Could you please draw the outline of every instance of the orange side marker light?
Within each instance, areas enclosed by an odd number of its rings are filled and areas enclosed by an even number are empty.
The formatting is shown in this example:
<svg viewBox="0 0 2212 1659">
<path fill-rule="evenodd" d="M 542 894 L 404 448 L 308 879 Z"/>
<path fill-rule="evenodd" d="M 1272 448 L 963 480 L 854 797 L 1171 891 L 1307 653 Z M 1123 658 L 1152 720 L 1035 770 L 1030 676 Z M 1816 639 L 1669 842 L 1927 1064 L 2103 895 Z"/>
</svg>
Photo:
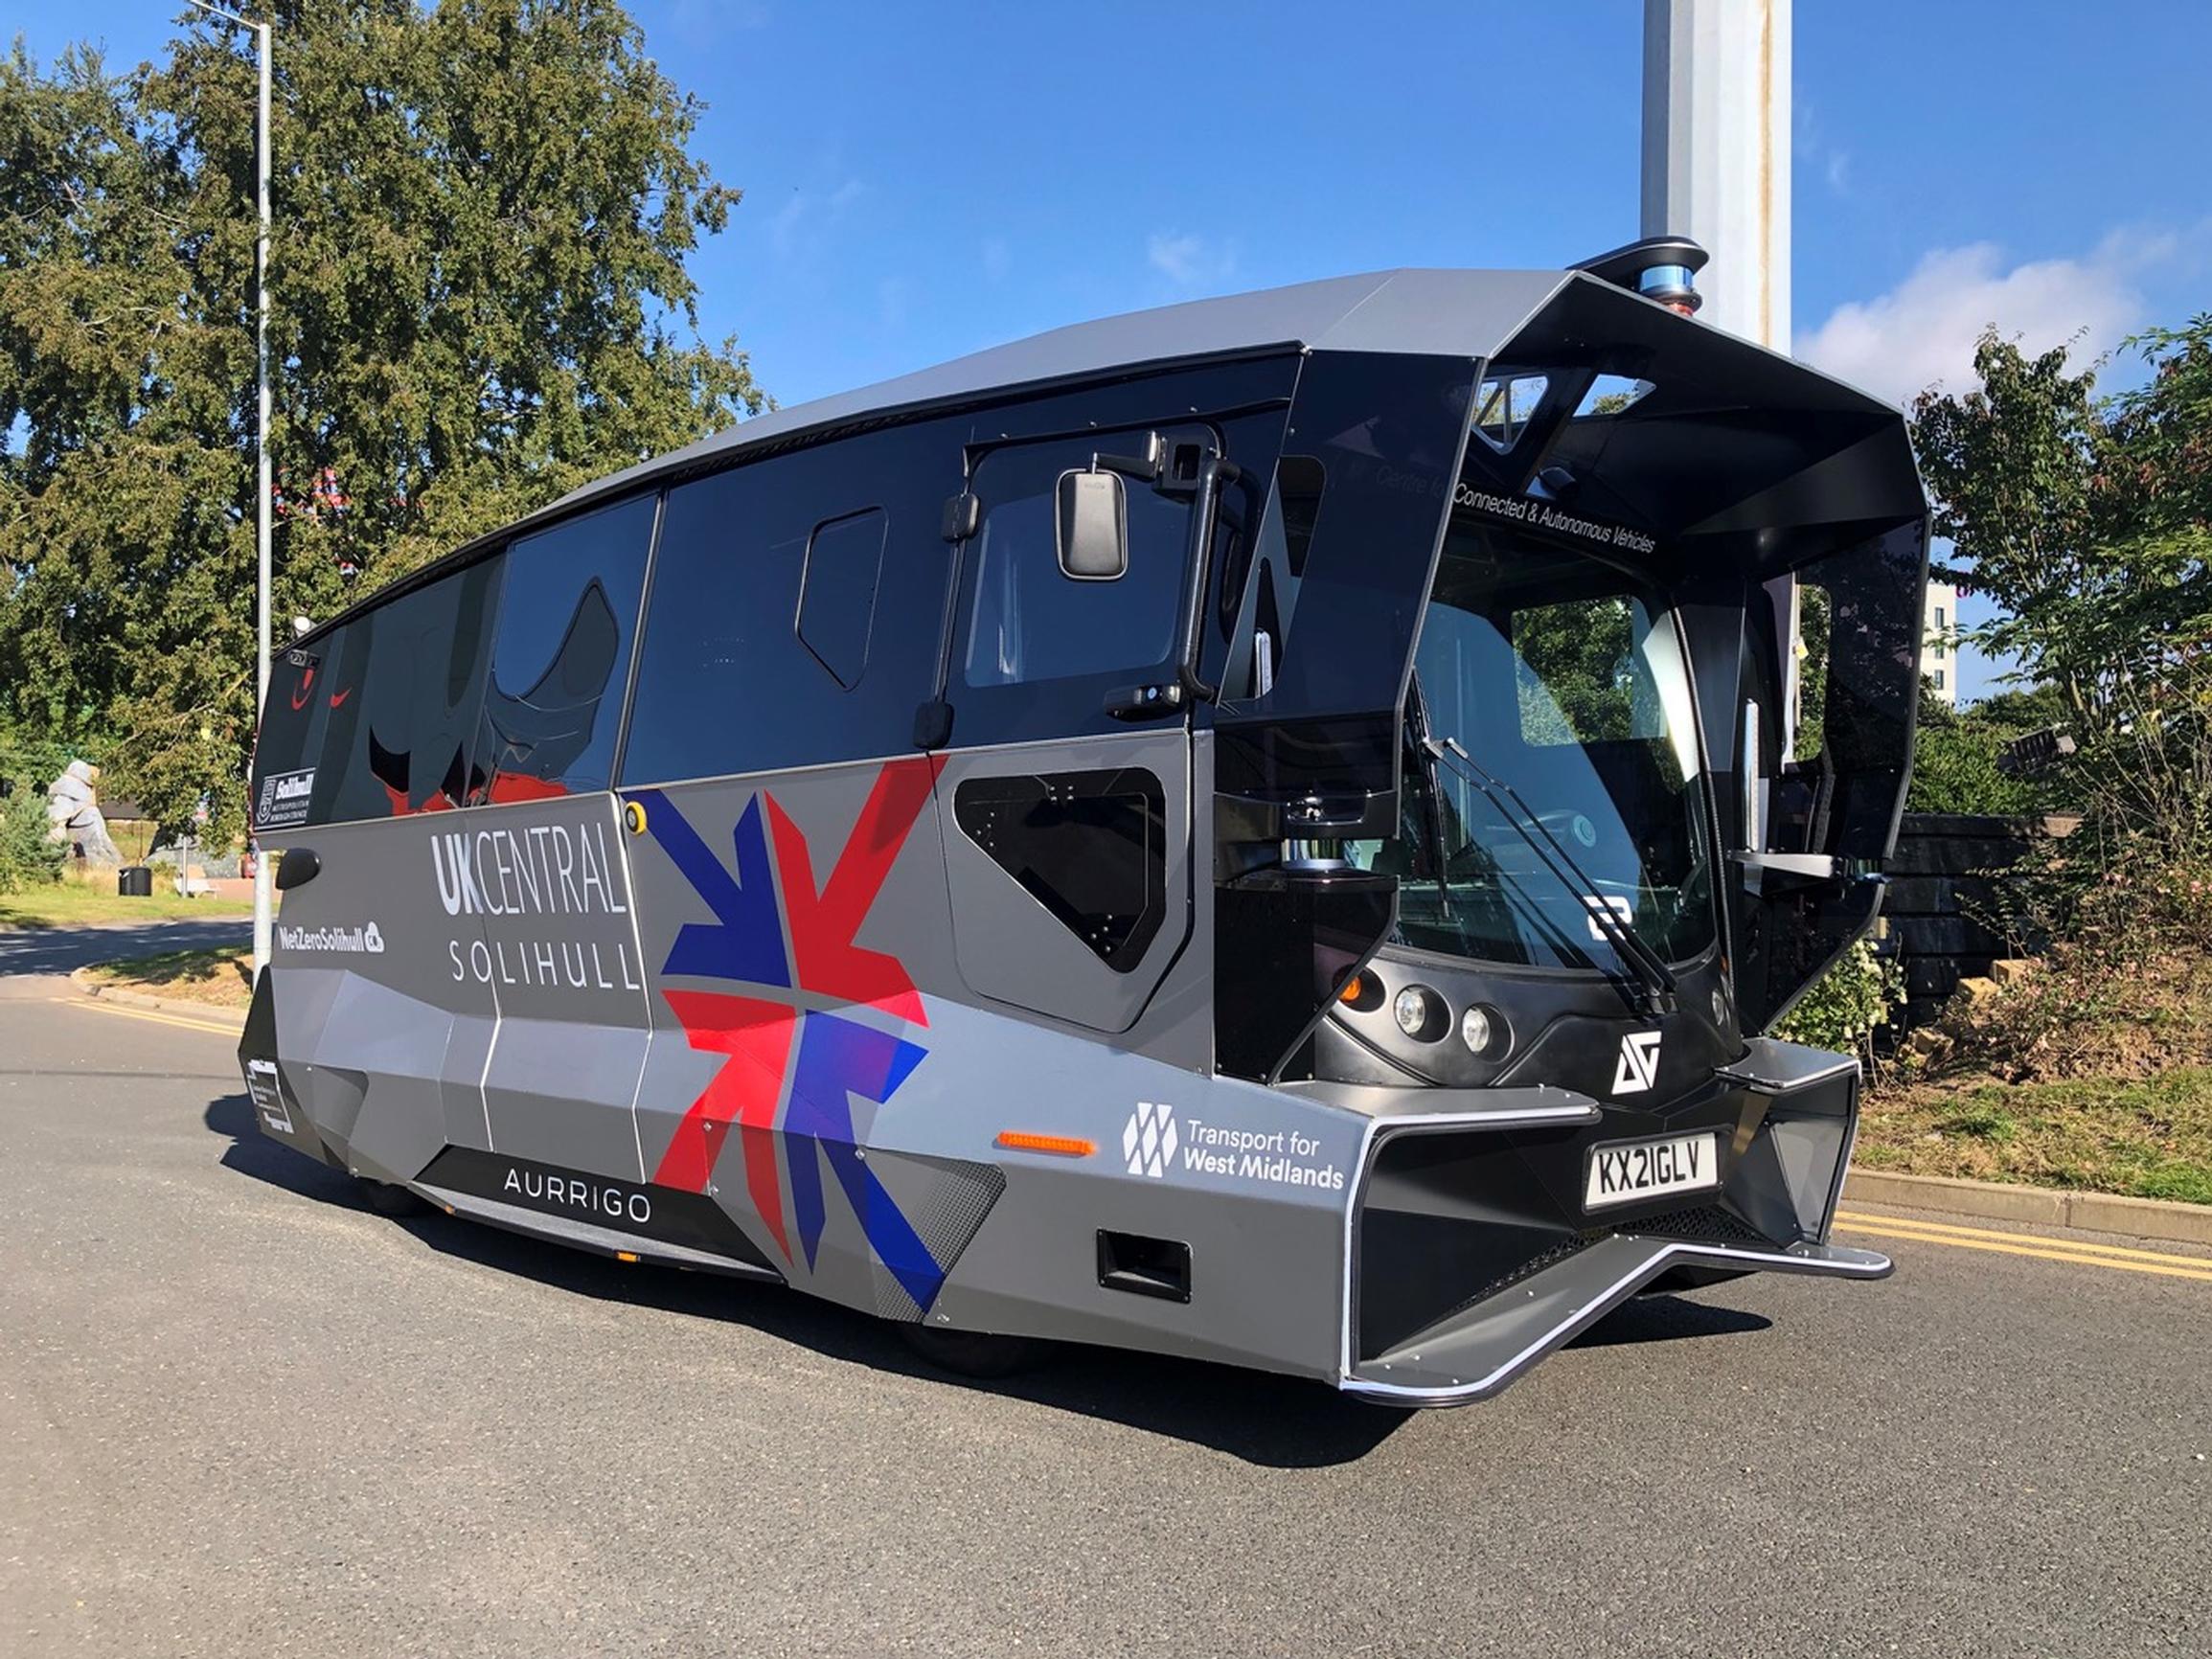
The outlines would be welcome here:
<svg viewBox="0 0 2212 1659">
<path fill-rule="evenodd" d="M 1096 1151 L 1096 1144 L 1089 1139 L 1032 1133 L 1003 1129 L 995 1138 L 995 1145 L 1004 1149 L 1036 1152 L 1075 1157 L 1088 1157 Z"/>
</svg>

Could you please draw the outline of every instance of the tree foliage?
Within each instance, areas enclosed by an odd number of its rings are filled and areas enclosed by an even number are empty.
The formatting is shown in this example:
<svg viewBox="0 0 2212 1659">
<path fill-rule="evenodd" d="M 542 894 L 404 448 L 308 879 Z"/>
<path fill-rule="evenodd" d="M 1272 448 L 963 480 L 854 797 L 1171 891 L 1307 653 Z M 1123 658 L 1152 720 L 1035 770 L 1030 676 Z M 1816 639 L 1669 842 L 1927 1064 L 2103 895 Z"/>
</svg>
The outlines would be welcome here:
<svg viewBox="0 0 2212 1659">
<path fill-rule="evenodd" d="M 2060 937 L 2086 924 L 2085 894 L 2116 874 L 2138 883 L 2212 864 L 2212 314 L 2179 330 L 2155 330 L 2131 343 L 2152 366 L 2147 383 L 2115 398 L 2097 398 L 2091 370 L 2070 371 L 2064 348 L 2032 358 L 1990 333 L 1975 354 L 1979 387 L 1960 397 L 1927 393 L 1912 408 L 1913 435 L 1936 507 L 1935 529 L 1955 543 L 1960 578 L 1995 601 L 2001 618 L 1978 633 L 1991 648 L 2018 655 L 2023 678 L 2048 688 L 2077 749 L 2047 783 L 2053 796 L 2087 814 L 2083 830 L 2051 858 L 2041 907 Z"/>
<path fill-rule="evenodd" d="M 2062 778 L 2004 769 L 1998 761 L 2017 739 L 2066 723 L 2064 700 L 2047 688 L 2004 693 L 1959 710 L 1924 685 L 1919 709 L 1917 738 L 1907 811 L 1922 812 L 2017 815 L 2036 814 L 2068 806 Z"/>
<path fill-rule="evenodd" d="M 58 881 L 62 871 L 64 851 L 62 844 L 51 837 L 44 785 L 24 775 L 0 775 L 0 895 Z"/>
<path fill-rule="evenodd" d="M 700 106 L 659 71 L 620 5 L 592 0 L 275 0 L 273 318 L 276 615 L 319 615 L 613 468 L 697 439 L 764 402 L 735 341 L 701 342 L 687 258 L 739 200 L 689 149 Z M 118 74 L 82 47 L 42 71 L 19 47 L 0 65 L 0 686 L 9 725 L 98 755 L 118 784 L 173 826 L 206 794 L 221 828 L 236 826 L 254 719 L 254 69 L 249 43 L 193 13 L 163 62 Z"/>
</svg>

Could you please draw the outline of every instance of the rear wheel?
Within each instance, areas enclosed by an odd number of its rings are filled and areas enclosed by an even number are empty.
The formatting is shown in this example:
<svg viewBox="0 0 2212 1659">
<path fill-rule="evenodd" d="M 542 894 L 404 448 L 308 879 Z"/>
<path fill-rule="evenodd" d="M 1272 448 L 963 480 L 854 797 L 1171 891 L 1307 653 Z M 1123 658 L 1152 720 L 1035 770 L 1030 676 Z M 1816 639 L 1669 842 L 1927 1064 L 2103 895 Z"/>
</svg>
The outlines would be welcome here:
<svg viewBox="0 0 2212 1659">
<path fill-rule="evenodd" d="M 956 1375 L 981 1379 L 1003 1378 L 1030 1368 L 1039 1356 L 1040 1344 L 1033 1338 L 903 1324 L 898 1329 L 908 1345 L 930 1364 Z"/>
<path fill-rule="evenodd" d="M 356 1177 L 364 1207 L 377 1215 L 393 1218 L 402 1218 L 429 1213 L 431 1206 L 404 1186 L 377 1181 L 365 1177 Z"/>
</svg>

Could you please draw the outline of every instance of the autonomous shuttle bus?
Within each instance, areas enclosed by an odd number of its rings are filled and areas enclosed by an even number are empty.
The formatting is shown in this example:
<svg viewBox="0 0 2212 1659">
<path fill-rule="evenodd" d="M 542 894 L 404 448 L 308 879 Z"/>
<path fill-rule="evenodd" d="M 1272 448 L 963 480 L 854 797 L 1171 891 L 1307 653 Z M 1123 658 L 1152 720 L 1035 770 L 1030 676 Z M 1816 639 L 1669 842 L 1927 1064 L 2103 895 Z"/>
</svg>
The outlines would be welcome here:
<svg viewBox="0 0 2212 1659">
<path fill-rule="evenodd" d="M 1887 1261 L 1828 1241 L 1858 1108 L 1855 1062 L 1762 1035 L 1875 915 L 1906 781 L 1917 695 L 1926 509 L 1898 411 L 1694 319 L 1695 245 L 1664 240 L 1556 272 L 1399 270 L 1187 305 L 1068 328 L 856 393 L 774 413 L 598 484 L 384 590 L 280 654 L 252 778 L 255 832 L 280 859 L 281 916 L 239 1055 L 262 1129 L 362 1180 L 378 1209 L 416 1204 L 629 1260 L 775 1280 L 905 1325 L 949 1363 L 990 1364 L 1022 1338 L 1112 1344 L 1294 1374 L 1404 1405 L 1482 1398 L 1632 1293 L 1769 1270 L 1874 1279 Z"/>
</svg>

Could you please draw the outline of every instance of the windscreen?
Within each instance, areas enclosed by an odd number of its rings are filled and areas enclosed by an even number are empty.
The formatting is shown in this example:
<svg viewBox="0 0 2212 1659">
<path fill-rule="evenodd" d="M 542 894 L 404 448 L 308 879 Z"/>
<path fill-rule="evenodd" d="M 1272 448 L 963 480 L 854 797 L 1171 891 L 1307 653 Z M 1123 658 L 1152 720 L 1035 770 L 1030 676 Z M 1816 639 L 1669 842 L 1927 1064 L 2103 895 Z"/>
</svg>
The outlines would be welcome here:
<svg viewBox="0 0 2212 1659">
<path fill-rule="evenodd" d="M 1591 910 L 1608 908 L 1664 958 L 1678 962 L 1699 956 L 1715 939 L 1714 893 L 1692 693 L 1676 626 L 1663 598 L 1634 576 L 1583 552 L 1456 514 L 1422 623 L 1410 705 L 1400 838 L 1354 845 L 1354 861 L 1401 876 L 1399 930 L 1403 943 L 1453 955 L 1531 966 L 1615 969 L 1621 965 Z"/>
</svg>

